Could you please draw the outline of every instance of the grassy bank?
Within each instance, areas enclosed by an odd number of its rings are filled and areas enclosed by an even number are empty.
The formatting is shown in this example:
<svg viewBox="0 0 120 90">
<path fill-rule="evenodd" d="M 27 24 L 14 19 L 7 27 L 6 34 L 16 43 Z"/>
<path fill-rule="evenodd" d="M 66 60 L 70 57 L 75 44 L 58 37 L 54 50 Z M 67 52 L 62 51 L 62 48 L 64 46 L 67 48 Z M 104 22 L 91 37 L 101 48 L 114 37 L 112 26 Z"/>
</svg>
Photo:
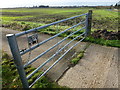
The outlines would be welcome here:
<svg viewBox="0 0 120 90">
<path fill-rule="evenodd" d="M 22 88 L 22 86 L 18 73 L 16 68 L 13 62 L 13 61 L 9 55 L 4 52 L 2 54 L 2 82 L 3 80 L 2 84 L 2 88 Z M 38 80 L 36 84 L 33 84 L 35 85 L 31 88 L 59 88 L 67 90 L 69 89 L 65 87 L 62 87 L 58 85 L 54 82 L 49 81 L 44 75 L 40 80 Z M 43 73 L 39 71 L 39 72 L 36 73 L 32 78 L 28 80 L 29 84 L 31 84 L 37 77 L 40 73 Z M 32 72 L 32 71 L 36 69 L 30 66 L 26 67 L 28 68 L 25 68 L 26 74 L 28 74 Z"/>
<path fill-rule="evenodd" d="M 98 44 L 107 46 L 116 47 L 120 48 L 120 40 L 105 40 L 100 38 L 96 39 L 90 36 L 91 37 L 88 37 L 83 41 L 88 42 L 89 42 Z"/>
</svg>

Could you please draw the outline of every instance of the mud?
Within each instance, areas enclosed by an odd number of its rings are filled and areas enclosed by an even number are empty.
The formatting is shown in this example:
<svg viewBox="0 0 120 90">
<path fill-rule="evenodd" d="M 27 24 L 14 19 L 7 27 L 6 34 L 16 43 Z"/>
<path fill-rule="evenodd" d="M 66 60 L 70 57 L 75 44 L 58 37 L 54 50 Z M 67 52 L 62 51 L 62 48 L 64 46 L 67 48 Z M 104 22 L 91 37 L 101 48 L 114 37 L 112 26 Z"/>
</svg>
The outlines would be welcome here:
<svg viewBox="0 0 120 90">
<path fill-rule="evenodd" d="M 107 29 L 103 29 L 105 30 L 98 30 L 93 32 L 91 36 L 95 38 L 101 38 L 107 40 L 120 40 L 120 31 L 116 32 L 111 31 L 107 31 Z"/>
</svg>

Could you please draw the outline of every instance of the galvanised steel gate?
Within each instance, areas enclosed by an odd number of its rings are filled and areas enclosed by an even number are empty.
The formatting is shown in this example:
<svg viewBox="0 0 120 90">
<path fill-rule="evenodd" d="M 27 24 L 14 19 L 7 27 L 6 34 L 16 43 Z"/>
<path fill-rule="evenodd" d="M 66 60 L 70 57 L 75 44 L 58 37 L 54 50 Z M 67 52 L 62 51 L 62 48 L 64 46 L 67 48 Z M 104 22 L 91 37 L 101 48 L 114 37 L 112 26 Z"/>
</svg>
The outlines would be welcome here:
<svg viewBox="0 0 120 90">
<path fill-rule="evenodd" d="M 54 66 L 69 52 L 72 48 L 85 39 L 85 37 L 89 35 L 91 30 L 92 11 L 93 10 L 89 10 L 89 12 L 84 14 L 80 15 L 65 19 L 49 24 L 39 27 L 25 31 L 15 34 L 10 34 L 6 35 L 8 39 L 9 44 L 14 60 L 14 62 L 18 71 L 23 87 L 24 88 L 30 88 L 44 75 Z M 64 21 L 72 20 L 76 18 L 80 17 L 82 16 L 86 16 L 85 21 L 81 22 L 77 23 L 79 24 L 73 25 L 73 26 L 68 28 L 47 39 L 42 41 L 42 42 L 37 43 L 37 44 L 32 46 L 32 47 L 25 50 L 21 52 L 19 49 L 18 44 L 16 38 L 29 33 L 34 32 L 38 30 L 40 30 L 50 26 L 55 25 L 59 23 L 66 22 Z M 23 65 L 22 63 L 22 59 L 21 56 L 33 50 L 43 44 L 60 35 L 61 34 L 62 34 L 73 28 L 77 27 L 82 24 L 85 24 L 85 26 L 80 29 L 77 30 L 71 33 L 66 37 L 61 40 L 51 47 L 44 52 L 40 54 L 36 57 Z M 85 31 L 83 33 L 74 38 L 65 45 L 49 58 L 37 68 L 30 74 L 26 77 L 25 71 L 24 68 L 31 64 L 42 56 L 44 55 L 51 50 L 67 39 L 71 36 L 80 31 L 84 29 Z M 80 37 L 82 36 L 84 37 L 72 46 L 53 63 L 49 68 L 40 75 L 38 77 L 30 86 L 28 83 L 28 79 L 29 79 L 39 70 L 46 64 L 50 62 L 55 56 L 72 42 L 78 38 Z M 28 41 L 29 45 L 36 43 L 38 39 L 37 34 L 33 34 L 35 35 L 32 35 L 28 37 Z"/>
</svg>

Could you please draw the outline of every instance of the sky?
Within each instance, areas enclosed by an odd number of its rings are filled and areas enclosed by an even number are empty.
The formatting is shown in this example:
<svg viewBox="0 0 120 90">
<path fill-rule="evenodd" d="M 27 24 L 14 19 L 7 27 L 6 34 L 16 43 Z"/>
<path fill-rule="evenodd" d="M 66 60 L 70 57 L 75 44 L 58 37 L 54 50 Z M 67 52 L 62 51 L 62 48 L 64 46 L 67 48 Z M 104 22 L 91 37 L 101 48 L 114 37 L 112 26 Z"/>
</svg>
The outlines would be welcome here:
<svg viewBox="0 0 120 90">
<path fill-rule="evenodd" d="M 118 0 L 1 0 L 0 4 L 0 8 L 4 8 L 17 7 L 22 7 L 26 6 L 27 7 L 31 6 L 35 5 L 33 6 L 38 5 L 42 5 L 57 6 L 70 6 L 68 5 L 73 6 L 75 5 L 80 6 L 85 5 L 83 6 L 88 5 L 95 5 L 93 6 L 98 5 L 109 5 L 113 4 L 113 5 L 117 3 L 118 2 L 120 1 Z"/>
</svg>

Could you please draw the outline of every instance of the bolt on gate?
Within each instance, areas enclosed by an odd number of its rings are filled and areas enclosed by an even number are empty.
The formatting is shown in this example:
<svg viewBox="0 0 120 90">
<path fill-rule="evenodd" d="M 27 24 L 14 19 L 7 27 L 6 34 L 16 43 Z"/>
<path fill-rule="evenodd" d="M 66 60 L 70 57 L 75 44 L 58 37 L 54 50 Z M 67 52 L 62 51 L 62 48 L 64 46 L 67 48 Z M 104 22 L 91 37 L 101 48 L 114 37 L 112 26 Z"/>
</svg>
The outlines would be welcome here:
<svg viewBox="0 0 120 90">
<path fill-rule="evenodd" d="M 9 44 L 14 60 L 14 62 L 18 71 L 23 87 L 24 88 L 30 88 L 43 76 L 54 66 L 66 55 L 69 51 L 79 43 L 85 39 L 85 37 L 86 37 L 90 34 L 91 30 L 92 13 L 92 10 L 89 10 L 89 12 L 84 14 L 80 15 L 65 19 L 55 22 L 42 26 L 32 29 L 15 34 L 10 34 L 6 35 L 8 39 Z M 86 16 L 84 21 L 77 23 L 79 24 L 73 25 L 74 26 L 68 28 L 63 31 L 60 31 L 62 32 L 55 34 L 57 35 L 52 36 L 49 38 L 38 43 L 38 38 L 37 34 L 33 34 L 33 35 L 27 37 L 28 39 L 28 44 L 31 45 L 35 43 L 36 43 L 38 44 L 34 45 L 31 47 L 27 49 L 21 51 L 20 49 L 19 51 L 19 48 L 16 38 L 29 33 L 38 31 L 39 30 L 43 29 L 50 26 L 55 25 L 59 23 L 64 22 L 70 20 L 72 20 L 76 18 L 80 17 L 82 16 Z M 80 25 L 82 24 L 85 24 L 85 26 L 71 33 L 66 37 L 65 37 L 54 45 L 42 53 L 38 55 L 38 56 L 24 64 L 23 66 L 22 61 L 22 60 L 21 56 L 35 49 L 45 43 L 53 39 L 61 34 L 62 34 L 68 31 L 69 30 L 79 26 Z M 54 54 L 43 63 L 30 74 L 27 76 L 25 72 L 24 68 L 31 64 L 41 57 L 54 48 L 60 44 L 71 36 L 80 31 L 83 30 L 85 31 L 81 34 L 77 36 L 71 40 L 65 45 L 61 48 Z M 84 37 L 81 39 L 67 50 L 46 70 L 41 74 L 40 74 L 34 82 L 30 85 L 28 83 L 28 79 L 29 79 L 39 70 L 46 64 L 50 62 L 55 56 L 59 54 L 59 52 L 63 50 L 66 47 L 72 42 L 78 38 L 80 37 Z"/>
</svg>

